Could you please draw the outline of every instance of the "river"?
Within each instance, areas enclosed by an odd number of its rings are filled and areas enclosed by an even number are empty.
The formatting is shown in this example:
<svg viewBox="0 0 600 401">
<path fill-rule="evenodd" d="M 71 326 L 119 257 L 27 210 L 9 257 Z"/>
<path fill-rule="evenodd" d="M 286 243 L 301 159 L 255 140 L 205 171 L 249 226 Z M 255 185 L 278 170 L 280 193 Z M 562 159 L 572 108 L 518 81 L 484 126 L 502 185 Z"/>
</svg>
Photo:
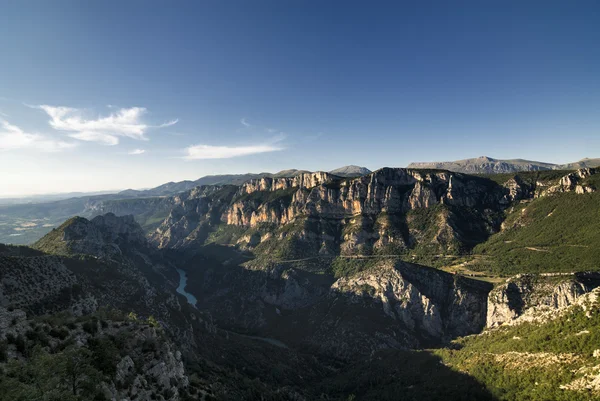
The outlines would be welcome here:
<svg viewBox="0 0 600 401">
<path fill-rule="evenodd" d="M 176 291 L 181 294 L 185 296 L 190 304 L 195 307 L 196 307 L 197 301 L 196 297 L 192 294 L 186 291 L 185 289 L 187 282 L 187 277 L 186 272 L 178 268 L 176 269 L 178 273 L 180 277 L 179 286 L 178 286 Z"/>
<path fill-rule="evenodd" d="M 197 302 L 197 298 L 192 294 L 186 291 L 185 289 L 187 282 L 187 276 L 185 271 L 181 269 L 177 268 L 177 272 L 179 273 L 180 279 L 179 285 L 176 291 L 186 297 L 188 301 L 192 306 L 196 307 Z M 246 335 L 226 330 L 223 330 L 230 334 L 250 339 L 262 341 L 266 342 L 278 347 L 283 348 L 288 348 L 284 343 L 278 340 L 270 338 L 256 336 Z"/>
</svg>

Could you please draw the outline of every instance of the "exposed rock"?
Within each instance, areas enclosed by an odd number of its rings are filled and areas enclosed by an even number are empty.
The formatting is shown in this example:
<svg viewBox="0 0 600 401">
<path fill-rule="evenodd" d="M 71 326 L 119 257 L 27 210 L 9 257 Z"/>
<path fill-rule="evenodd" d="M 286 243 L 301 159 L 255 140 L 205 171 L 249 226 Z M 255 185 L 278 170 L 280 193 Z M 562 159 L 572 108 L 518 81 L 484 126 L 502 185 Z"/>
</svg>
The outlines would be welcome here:
<svg viewBox="0 0 600 401">
<path fill-rule="evenodd" d="M 433 269 L 401 262 L 394 263 L 387 263 L 379 268 L 364 272 L 352 277 L 339 279 L 332 286 L 332 290 L 340 293 L 371 297 L 379 300 L 386 315 L 398 321 L 411 331 L 420 333 L 426 337 L 440 339 L 477 333 L 485 326 L 485 298 L 492 287 Z"/>
<path fill-rule="evenodd" d="M 583 168 L 585 169 L 580 169 L 561 178 L 558 184 L 547 189 L 546 194 L 550 194 L 568 192 L 574 192 L 578 194 L 582 194 L 595 192 L 595 188 L 589 185 L 584 184 L 586 178 L 596 174 L 598 170 L 593 168 Z"/>
<path fill-rule="evenodd" d="M 520 275 L 508 279 L 505 284 L 498 286 L 489 294 L 486 327 L 492 327 L 517 324 L 526 321 L 544 320 L 549 313 L 566 308 L 576 303 L 580 297 L 600 285 L 600 275 L 596 273 L 571 273 L 558 274 L 542 274 L 536 275 L 532 274 Z"/>
<path fill-rule="evenodd" d="M 289 177 L 274 178 L 270 177 L 265 177 L 248 181 L 241 185 L 240 190 L 240 194 L 250 194 L 257 191 L 274 191 L 283 190 L 291 188 L 311 188 L 333 180 L 335 176 L 331 174 L 323 172 L 317 172 L 313 173 L 304 173 Z"/>
</svg>

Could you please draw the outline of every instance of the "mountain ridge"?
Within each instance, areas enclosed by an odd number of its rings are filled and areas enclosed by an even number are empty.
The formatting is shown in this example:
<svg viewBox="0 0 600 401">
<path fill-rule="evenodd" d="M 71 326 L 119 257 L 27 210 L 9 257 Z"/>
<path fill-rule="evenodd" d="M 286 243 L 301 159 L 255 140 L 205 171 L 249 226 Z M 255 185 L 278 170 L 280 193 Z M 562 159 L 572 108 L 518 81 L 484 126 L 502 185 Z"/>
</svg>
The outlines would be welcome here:
<svg viewBox="0 0 600 401">
<path fill-rule="evenodd" d="M 600 166 L 600 158 L 594 159 L 585 158 L 577 162 L 562 164 L 558 164 L 520 159 L 509 159 L 505 160 L 492 158 L 487 156 L 481 156 L 477 158 L 472 158 L 453 161 L 433 162 L 412 162 L 406 168 L 422 168 L 441 169 L 470 174 L 489 174 L 510 173 L 528 171 L 559 170 L 573 170 L 583 168 L 592 168 Z"/>
</svg>

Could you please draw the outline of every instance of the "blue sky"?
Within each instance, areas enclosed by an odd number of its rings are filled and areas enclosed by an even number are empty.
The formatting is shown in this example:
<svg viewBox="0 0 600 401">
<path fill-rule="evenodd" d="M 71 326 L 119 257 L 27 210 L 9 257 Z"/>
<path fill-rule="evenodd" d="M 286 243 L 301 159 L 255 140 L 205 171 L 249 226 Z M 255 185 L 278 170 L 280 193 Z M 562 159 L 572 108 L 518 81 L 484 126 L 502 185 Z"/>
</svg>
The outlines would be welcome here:
<svg viewBox="0 0 600 401">
<path fill-rule="evenodd" d="M 209 174 L 275 171 L 289 168 L 328 170 L 350 163 L 375 169 L 384 166 L 404 166 L 412 161 L 451 160 L 486 155 L 498 158 L 523 158 L 553 162 L 567 162 L 600 155 L 600 8 L 598 1 L 409 2 L 289 1 L 205 1 L 201 2 L 85 1 L 0 1 L 0 195 L 151 187 L 171 180 L 194 179 Z"/>
</svg>

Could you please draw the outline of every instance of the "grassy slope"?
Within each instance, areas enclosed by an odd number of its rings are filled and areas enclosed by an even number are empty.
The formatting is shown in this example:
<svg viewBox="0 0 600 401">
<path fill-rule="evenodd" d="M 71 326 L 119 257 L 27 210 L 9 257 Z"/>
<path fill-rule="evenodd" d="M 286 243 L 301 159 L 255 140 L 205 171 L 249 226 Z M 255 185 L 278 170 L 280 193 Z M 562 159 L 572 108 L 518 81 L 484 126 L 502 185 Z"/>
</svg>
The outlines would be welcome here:
<svg viewBox="0 0 600 401">
<path fill-rule="evenodd" d="M 536 199 L 527 204 L 522 204 L 509 211 L 505 223 L 505 229 L 499 233 L 491 236 L 489 240 L 475 247 L 472 253 L 484 256 L 471 268 L 479 270 L 488 270 L 498 274 L 513 274 L 525 272 L 598 270 L 600 266 L 600 229 L 600 193 L 580 195 L 569 193 Z"/>
<path fill-rule="evenodd" d="M 600 399 L 600 393 L 593 393 L 588 390 L 578 391 L 561 389 L 560 385 L 566 385 L 582 377 L 585 369 L 598 365 L 600 361 L 593 356 L 593 352 L 600 347 L 600 312 L 596 304 L 587 317 L 581 307 L 576 307 L 558 319 L 543 323 L 525 323 L 518 326 L 497 329 L 478 335 L 466 337 L 455 341 L 455 349 L 435 349 L 434 354 L 442 358 L 445 364 L 460 372 L 467 373 L 485 385 L 488 390 L 499 400 L 585 400 Z"/>
</svg>

